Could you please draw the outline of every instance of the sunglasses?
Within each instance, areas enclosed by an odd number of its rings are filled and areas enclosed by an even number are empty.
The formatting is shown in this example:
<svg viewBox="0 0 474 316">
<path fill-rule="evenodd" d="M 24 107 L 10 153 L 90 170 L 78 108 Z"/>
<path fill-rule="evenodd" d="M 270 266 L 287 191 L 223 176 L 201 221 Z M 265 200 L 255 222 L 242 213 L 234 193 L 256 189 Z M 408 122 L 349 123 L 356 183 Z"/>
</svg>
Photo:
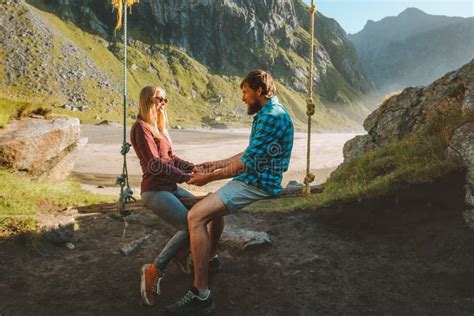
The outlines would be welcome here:
<svg viewBox="0 0 474 316">
<path fill-rule="evenodd" d="M 159 97 L 155 97 L 156 100 L 161 103 L 167 103 L 168 101 L 168 99 L 167 98 Z"/>
</svg>

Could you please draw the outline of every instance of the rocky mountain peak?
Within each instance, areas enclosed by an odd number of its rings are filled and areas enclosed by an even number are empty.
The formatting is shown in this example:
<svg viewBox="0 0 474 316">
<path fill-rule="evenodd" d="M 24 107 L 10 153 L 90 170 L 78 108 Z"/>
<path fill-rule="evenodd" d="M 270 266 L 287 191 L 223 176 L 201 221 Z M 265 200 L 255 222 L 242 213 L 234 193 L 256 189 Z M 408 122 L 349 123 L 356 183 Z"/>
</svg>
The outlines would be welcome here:
<svg viewBox="0 0 474 316">
<path fill-rule="evenodd" d="M 417 8 L 411 7 L 406 9 L 399 14 L 399 17 L 406 17 L 410 18 L 422 16 L 426 16 L 427 14 L 423 11 Z"/>
</svg>

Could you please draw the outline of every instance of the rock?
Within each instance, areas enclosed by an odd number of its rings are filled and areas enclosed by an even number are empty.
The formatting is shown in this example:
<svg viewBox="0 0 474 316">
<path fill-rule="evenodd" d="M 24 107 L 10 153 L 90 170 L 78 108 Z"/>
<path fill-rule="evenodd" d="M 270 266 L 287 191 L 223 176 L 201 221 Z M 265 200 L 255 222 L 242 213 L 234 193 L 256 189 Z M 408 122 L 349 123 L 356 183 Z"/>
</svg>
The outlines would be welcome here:
<svg viewBox="0 0 474 316">
<path fill-rule="evenodd" d="M 69 104 L 65 104 L 61 107 L 67 110 L 73 110 L 74 106 Z"/>
<path fill-rule="evenodd" d="M 461 160 L 466 168 L 465 199 L 466 208 L 463 215 L 466 222 L 470 228 L 474 229 L 474 122 L 470 122 L 456 129 L 450 141 L 447 153 L 456 158 Z"/>
<path fill-rule="evenodd" d="M 77 143 L 76 144 L 76 148 L 84 147 L 88 142 L 88 138 L 86 137 L 80 137 Z"/>
<path fill-rule="evenodd" d="M 209 116 L 204 116 L 206 117 L 202 117 L 201 122 L 203 126 L 210 126 L 211 128 L 222 129 L 226 129 L 227 127 L 228 126 L 224 123 L 218 122 L 215 117 Z"/>
<path fill-rule="evenodd" d="M 0 163 L 21 171 L 26 171 L 32 175 L 39 176 L 50 171 L 74 148 L 80 137 L 80 124 L 78 119 L 57 119 L 52 121 L 28 119 L 13 122 L 0 131 Z M 65 164 L 61 167 L 64 171 Z"/>
<path fill-rule="evenodd" d="M 436 115 L 443 115 L 451 111 L 459 110 L 466 112 L 472 105 L 473 95 L 471 78 L 474 72 L 474 60 L 461 68 L 447 74 L 427 87 L 408 88 L 382 102 L 382 104 L 365 119 L 363 125 L 368 135 L 357 136 L 346 143 L 344 147 L 344 163 L 370 150 L 387 145 L 396 140 L 402 139 L 425 128 L 429 120 Z"/>
<path fill-rule="evenodd" d="M 347 162 L 368 151 L 377 148 L 374 142 L 371 140 L 370 135 L 359 135 L 345 143 L 343 149 L 343 153 L 344 161 Z"/>
<path fill-rule="evenodd" d="M 182 126 L 178 125 L 173 125 L 172 128 L 173 129 L 181 130 L 182 128 Z"/>
<path fill-rule="evenodd" d="M 30 114 L 29 116 L 30 118 L 39 119 L 45 119 L 44 116 L 36 114 Z"/>
<path fill-rule="evenodd" d="M 103 125 L 117 127 L 121 127 L 123 126 L 119 123 L 115 121 L 108 120 L 104 120 L 100 122 L 95 125 Z"/>
<path fill-rule="evenodd" d="M 231 247 L 239 249 L 243 251 L 256 246 L 266 245 L 271 244 L 270 236 L 265 232 L 254 231 L 248 230 L 226 225 L 223 233 L 221 239 L 223 243 Z"/>
<path fill-rule="evenodd" d="M 39 176 L 39 180 L 46 181 L 61 181 L 66 179 L 70 175 L 74 168 L 75 162 L 70 155 L 68 155 L 60 160 L 51 168 Z"/>
<path fill-rule="evenodd" d="M 348 162 L 370 150 L 380 148 L 390 144 L 391 142 L 405 138 L 428 127 L 428 123 L 439 117 L 453 113 L 462 113 L 462 118 L 467 122 L 455 130 L 448 145 L 448 154 L 460 160 L 466 169 L 467 173 L 465 187 L 466 193 L 465 198 L 466 208 L 464 212 L 464 218 L 469 227 L 474 228 L 474 126 L 473 119 L 474 97 L 474 60 L 455 71 L 448 73 L 427 87 L 408 88 L 384 101 L 379 107 L 368 116 L 364 122 L 364 127 L 368 133 L 349 140 L 344 146 L 344 163 L 338 169 Z"/>
<path fill-rule="evenodd" d="M 39 220 L 38 228 L 42 237 L 46 240 L 52 243 L 57 244 L 61 244 L 68 243 L 72 241 L 74 235 L 74 231 L 75 221 L 74 217 L 65 215 L 53 215 L 49 214 L 47 215 L 43 215 Z"/>
<path fill-rule="evenodd" d="M 144 236 L 129 243 L 128 243 L 121 247 L 121 252 L 126 256 L 130 255 L 132 253 L 140 246 L 146 241 L 150 239 L 150 238 L 154 238 L 159 235 L 159 230 L 155 230 L 151 232 L 151 233 Z"/>
<path fill-rule="evenodd" d="M 91 107 L 86 105 L 82 105 L 78 107 L 79 111 L 84 111 L 90 108 Z"/>
<path fill-rule="evenodd" d="M 292 180 L 287 184 L 286 188 L 298 188 L 303 187 L 303 184 L 299 183 L 298 181 Z"/>
</svg>

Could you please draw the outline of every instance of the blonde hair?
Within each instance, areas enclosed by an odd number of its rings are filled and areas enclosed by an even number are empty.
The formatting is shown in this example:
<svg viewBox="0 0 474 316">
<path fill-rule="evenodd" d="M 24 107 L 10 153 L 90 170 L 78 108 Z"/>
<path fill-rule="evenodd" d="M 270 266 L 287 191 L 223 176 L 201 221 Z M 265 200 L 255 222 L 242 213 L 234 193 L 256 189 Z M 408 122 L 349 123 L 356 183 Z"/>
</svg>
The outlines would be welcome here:
<svg viewBox="0 0 474 316">
<path fill-rule="evenodd" d="M 162 97 L 166 97 L 166 93 L 162 88 L 154 86 L 147 86 L 142 89 L 140 93 L 139 106 L 138 118 L 144 121 L 151 126 L 153 131 L 157 137 L 161 134 L 163 134 L 167 137 L 169 137 L 168 130 L 167 131 L 168 123 L 168 117 L 166 111 L 161 112 L 156 110 L 156 107 L 154 106 L 153 99 L 159 91 Z"/>
</svg>

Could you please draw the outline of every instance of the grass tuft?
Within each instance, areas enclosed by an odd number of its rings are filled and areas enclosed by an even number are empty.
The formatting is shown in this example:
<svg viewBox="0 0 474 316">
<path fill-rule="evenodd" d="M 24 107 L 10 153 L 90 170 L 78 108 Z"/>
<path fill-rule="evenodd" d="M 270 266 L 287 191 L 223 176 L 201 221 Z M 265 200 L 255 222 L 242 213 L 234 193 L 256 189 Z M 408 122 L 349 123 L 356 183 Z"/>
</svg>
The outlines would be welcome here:
<svg viewBox="0 0 474 316">
<path fill-rule="evenodd" d="M 0 236 L 15 235 L 21 232 L 25 233 L 30 230 L 33 226 L 34 217 L 41 211 L 41 205 L 53 206 L 58 210 L 70 206 L 75 207 L 99 203 L 115 201 L 116 197 L 114 196 L 94 194 L 81 189 L 80 184 L 74 180 L 70 179 L 54 182 L 47 182 L 39 181 L 23 173 L 10 170 L 11 169 L 0 169 Z"/>
</svg>

